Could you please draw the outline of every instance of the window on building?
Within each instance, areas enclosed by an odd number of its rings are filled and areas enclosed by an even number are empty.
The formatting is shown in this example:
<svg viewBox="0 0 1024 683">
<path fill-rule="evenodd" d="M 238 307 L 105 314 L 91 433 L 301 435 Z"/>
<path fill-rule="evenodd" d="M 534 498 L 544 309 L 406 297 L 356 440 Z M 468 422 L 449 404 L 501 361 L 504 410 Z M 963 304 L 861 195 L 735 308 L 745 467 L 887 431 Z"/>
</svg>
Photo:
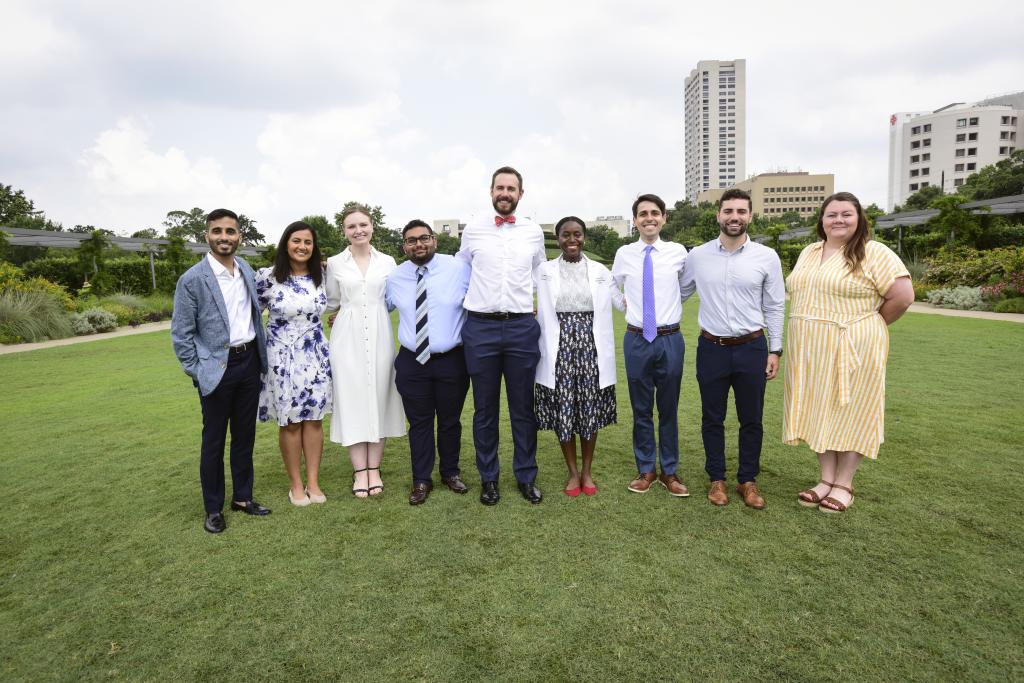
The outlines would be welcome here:
<svg viewBox="0 0 1024 683">
<path fill-rule="evenodd" d="M 961 148 L 955 150 L 955 157 L 959 158 L 965 156 L 965 149 Z"/>
<path fill-rule="evenodd" d="M 922 162 L 923 161 L 929 161 L 930 159 L 930 153 L 925 153 L 921 155 Z"/>
<path fill-rule="evenodd" d="M 1010 117 L 1008 116 L 1002 116 L 1001 119 L 1001 125 L 1009 125 L 1010 123 Z"/>
<path fill-rule="evenodd" d="M 969 121 L 969 125 L 972 126 L 978 125 L 978 121 L 979 121 L 978 117 L 970 117 Z"/>
<path fill-rule="evenodd" d="M 910 147 L 911 145 L 911 149 L 919 149 L 920 147 L 920 141 L 912 141 Z"/>
<path fill-rule="evenodd" d="M 956 123 L 956 127 L 959 128 L 966 127 L 967 125 L 967 121 L 966 117 L 961 119 L 957 119 Z"/>
<path fill-rule="evenodd" d="M 914 169 L 910 170 L 910 177 L 918 177 L 919 173 L 919 169 Z"/>
<path fill-rule="evenodd" d="M 958 187 L 963 185 L 963 179 L 961 178 L 956 178 L 953 183 L 955 187 Z"/>
<path fill-rule="evenodd" d="M 920 186 L 916 183 L 912 183 L 910 184 L 909 185 L 909 191 L 913 192 L 918 190 Z"/>
<path fill-rule="evenodd" d="M 921 130 L 921 126 L 914 126 L 916 127 L 912 127 L 911 132 L 912 135 L 915 135 L 920 134 Z"/>
<path fill-rule="evenodd" d="M 922 146 L 925 147 L 930 147 L 931 142 L 930 138 L 925 138 L 922 142 Z"/>
<path fill-rule="evenodd" d="M 1007 149 L 1009 148 L 1005 146 L 1001 146 L 1000 148 L 999 146 L 999 155 L 1003 155 L 1007 154 Z"/>
<path fill-rule="evenodd" d="M 930 167 L 926 167 L 921 169 L 921 176 L 925 176 L 929 175 L 930 171 Z"/>
<path fill-rule="evenodd" d="M 955 172 L 963 172 L 964 170 L 964 165 L 965 164 L 961 163 L 959 164 L 955 164 L 954 169 Z"/>
<path fill-rule="evenodd" d="M 962 134 L 957 134 L 956 137 L 955 142 L 959 143 L 967 141 L 966 140 L 966 134 L 960 133 Z"/>
<path fill-rule="evenodd" d="M 966 165 L 967 170 L 970 171 L 974 171 L 976 168 L 976 163 L 972 162 Z"/>
<path fill-rule="evenodd" d="M 1000 134 L 1000 140 L 1009 140 L 1009 131 L 1002 131 Z"/>
<path fill-rule="evenodd" d="M 924 133 L 931 132 L 932 128 L 932 124 L 924 124 L 922 129 Z"/>
<path fill-rule="evenodd" d="M 977 152 L 977 148 L 968 148 L 967 151 L 967 156 L 976 156 Z"/>
<path fill-rule="evenodd" d="M 918 163 L 920 160 L 920 155 L 912 155 L 910 158 L 910 163 Z"/>
<path fill-rule="evenodd" d="M 968 134 L 968 141 L 977 141 L 978 137 L 978 134 L 979 133 L 976 132 Z"/>
<path fill-rule="evenodd" d="M 922 181 L 921 186 L 922 189 L 929 186 L 931 184 L 928 182 L 923 182 Z"/>
</svg>

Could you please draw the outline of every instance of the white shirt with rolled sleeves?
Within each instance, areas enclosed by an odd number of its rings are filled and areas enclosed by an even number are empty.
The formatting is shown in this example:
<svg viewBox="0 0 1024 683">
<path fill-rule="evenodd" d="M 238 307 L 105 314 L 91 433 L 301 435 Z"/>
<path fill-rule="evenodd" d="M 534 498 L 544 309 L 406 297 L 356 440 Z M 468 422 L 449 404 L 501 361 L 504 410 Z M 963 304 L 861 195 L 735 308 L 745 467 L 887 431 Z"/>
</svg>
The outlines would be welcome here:
<svg viewBox="0 0 1024 683">
<path fill-rule="evenodd" d="M 651 253 L 653 267 L 656 320 L 659 327 L 680 324 L 682 304 L 679 294 L 679 275 L 687 258 L 687 250 L 682 244 L 664 241 L 659 238 L 653 243 L 654 249 Z M 633 243 L 622 246 L 616 252 L 611 273 L 617 285 L 623 287 L 626 304 L 626 323 L 636 327 L 643 327 L 643 279 L 644 249 L 648 246 L 642 239 Z"/>
<path fill-rule="evenodd" d="M 531 313 L 534 309 L 534 269 L 546 260 L 543 229 L 527 217 L 516 216 L 516 223 L 496 226 L 492 212 L 476 218 L 468 223 L 461 236 L 461 247 L 456 257 L 471 265 L 470 284 L 463 304 L 467 311 L 490 313 L 500 312 Z"/>
<path fill-rule="evenodd" d="M 234 275 L 223 265 L 209 253 L 205 256 L 213 271 L 223 297 L 229 321 L 229 346 L 237 346 L 255 340 L 256 334 L 252 318 L 250 296 L 243 276 L 238 265 L 234 264 Z"/>
<path fill-rule="evenodd" d="M 700 298 L 698 320 L 702 329 L 717 337 L 739 337 L 767 328 L 770 351 L 781 351 L 785 305 L 785 286 L 779 257 L 773 249 L 748 239 L 736 251 L 728 252 L 717 238 L 695 248 L 690 253 L 679 276 L 680 295 L 684 302 L 696 291 Z"/>
</svg>

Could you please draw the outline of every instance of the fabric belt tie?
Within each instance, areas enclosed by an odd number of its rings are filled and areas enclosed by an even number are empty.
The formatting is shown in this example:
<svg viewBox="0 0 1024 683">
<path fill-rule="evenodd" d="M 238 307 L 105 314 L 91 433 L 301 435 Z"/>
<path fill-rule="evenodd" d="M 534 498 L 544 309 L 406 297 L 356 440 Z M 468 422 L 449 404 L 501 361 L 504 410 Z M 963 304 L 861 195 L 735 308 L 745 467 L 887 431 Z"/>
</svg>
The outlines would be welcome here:
<svg viewBox="0 0 1024 683">
<path fill-rule="evenodd" d="M 304 345 L 307 336 L 321 324 L 318 317 L 318 322 L 309 324 L 300 329 L 292 327 L 288 329 L 288 336 L 271 336 L 268 341 L 272 341 L 281 345 L 282 350 L 277 359 L 280 365 L 279 376 L 284 377 L 293 377 L 292 368 L 295 360 L 296 348 Z"/>
<path fill-rule="evenodd" d="M 836 353 L 836 377 L 839 388 L 840 400 L 840 405 L 849 405 L 851 401 L 851 375 L 861 366 L 861 360 L 848 333 L 850 328 L 855 324 L 871 318 L 877 315 L 877 311 L 873 311 L 844 322 L 822 317 L 801 315 L 791 315 L 790 320 L 799 320 L 831 324 L 839 328 L 839 340 Z"/>
</svg>

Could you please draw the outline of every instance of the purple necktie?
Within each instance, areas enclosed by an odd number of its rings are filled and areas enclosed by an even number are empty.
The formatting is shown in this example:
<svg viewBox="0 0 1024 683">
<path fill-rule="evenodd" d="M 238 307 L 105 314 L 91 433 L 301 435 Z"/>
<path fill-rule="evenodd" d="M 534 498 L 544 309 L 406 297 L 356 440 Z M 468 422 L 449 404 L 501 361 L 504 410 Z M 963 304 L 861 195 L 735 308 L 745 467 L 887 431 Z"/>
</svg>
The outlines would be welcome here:
<svg viewBox="0 0 1024 683">
<path fill-rule="evenodd" d="M 653 266 L 651 253 L 654 248 L 653 245 L 647 245 L 645 251 L 642 279 L 642 307 L 643 337 L 650 343 L 657 337 L 657 319 L 655 309 L 654 286 Z"/>
</svg>

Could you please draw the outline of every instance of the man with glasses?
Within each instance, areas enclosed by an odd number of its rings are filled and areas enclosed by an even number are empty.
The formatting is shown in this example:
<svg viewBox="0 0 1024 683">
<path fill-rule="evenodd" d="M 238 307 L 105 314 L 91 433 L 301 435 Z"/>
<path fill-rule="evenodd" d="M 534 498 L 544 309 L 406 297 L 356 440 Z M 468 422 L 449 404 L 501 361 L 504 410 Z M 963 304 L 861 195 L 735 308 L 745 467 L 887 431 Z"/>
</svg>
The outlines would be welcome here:
<svg viewBox="0 0 1024 683">
<path fill-rule="evenodd" d="M 439 473 L 446 486 L 455 493 L 464 494 L 469 490 L 460 476 L 461 415 L 469 385 L 462 345 L 461 334 L 466 317 L 463 302 L 469 283 L 470 272 L 467 265 L 451 256 L 436 253 L 436 239 L 430 226 L 421 220 L 412 220 L 403 228 L 403 251 L 410 258 L 388 274 L 385 295 L 389 309 L 398 309 L 400 349 L 395 361 L 396 385 L 401 396 L 408 421 L 413 484 L 409 499 L 410 505 L 419 505 L 426 501 L 433 487 L 432 475 L 436 452 L 440 458 Z M 437 420 L 437 437 L 435 445 L 434 425 Z"/>
</svg>

